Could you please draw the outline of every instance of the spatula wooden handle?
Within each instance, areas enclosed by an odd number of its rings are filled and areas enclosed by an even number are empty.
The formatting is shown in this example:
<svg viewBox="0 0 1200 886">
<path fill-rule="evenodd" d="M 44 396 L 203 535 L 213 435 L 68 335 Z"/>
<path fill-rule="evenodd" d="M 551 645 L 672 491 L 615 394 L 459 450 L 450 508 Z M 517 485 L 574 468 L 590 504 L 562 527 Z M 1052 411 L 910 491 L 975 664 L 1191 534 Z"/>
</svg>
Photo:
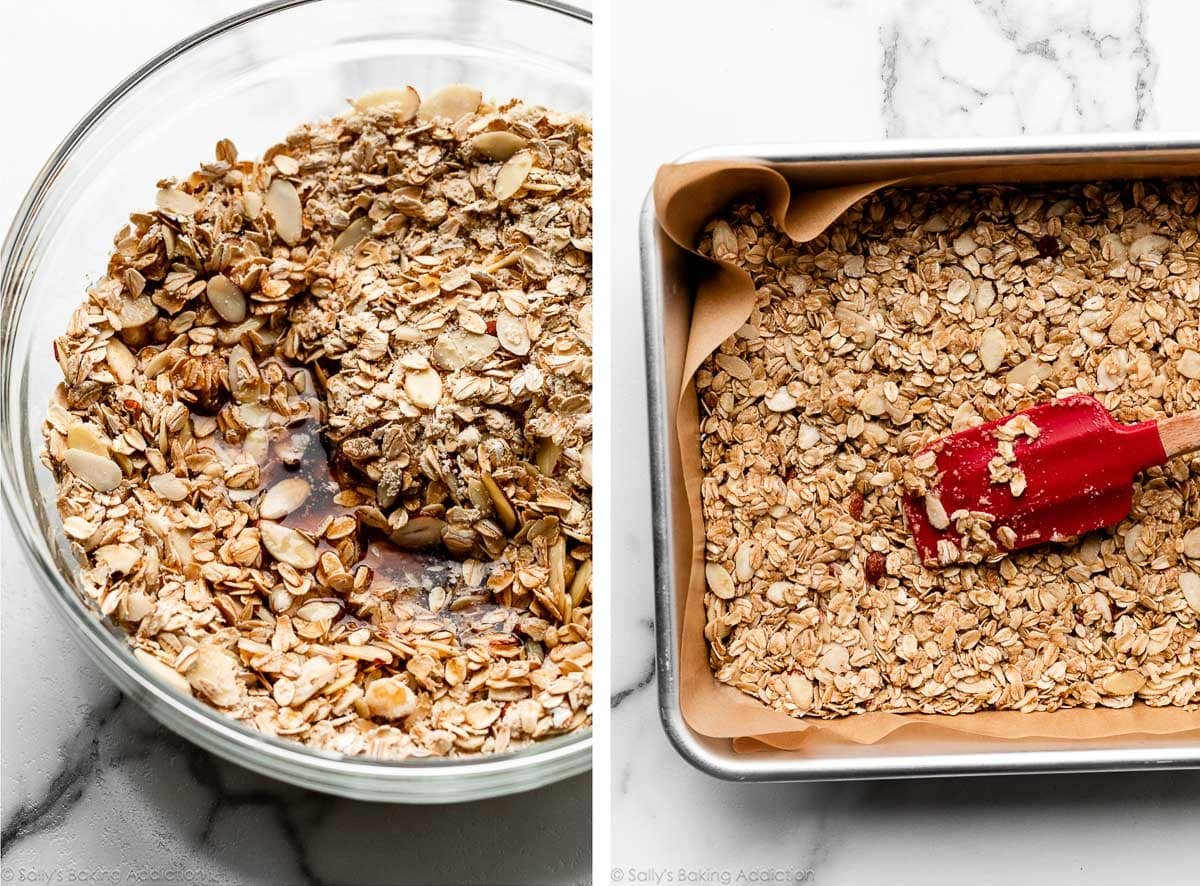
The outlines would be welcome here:
<svg viewBox="0 0 1200 886">
<path fill-rule="evenodd" d="M 1200 450 L 1200 411 L 1192 411 L 1157 421 L 1157 428 L 1167 459 Z"/>
</svg>

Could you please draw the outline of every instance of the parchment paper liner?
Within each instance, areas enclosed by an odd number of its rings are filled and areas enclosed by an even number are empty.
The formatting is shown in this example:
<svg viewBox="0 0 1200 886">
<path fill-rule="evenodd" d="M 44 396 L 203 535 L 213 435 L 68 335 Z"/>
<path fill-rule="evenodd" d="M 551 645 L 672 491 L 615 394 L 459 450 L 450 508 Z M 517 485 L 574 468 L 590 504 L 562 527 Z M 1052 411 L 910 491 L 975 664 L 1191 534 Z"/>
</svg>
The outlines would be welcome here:
<svg viewBox="0 0 1200 886">
<path fill-rule="evenodd" d="M 1093 742 L 1120 737 L 1163 736 L 1187 740 L 1200 739 L 1200 713 L 1176 707 L 1152 708 L 1139 702 L 1126 709 L 1071 709 L 1047 713 L 995 711 L 956 715 L 863 713 L 832 720 L 792 718 L 715 679 L 709 666 L 705 639 L 703 525 L 700 495 L 699 417 L 693 375 L 702 361 L 748 319 L 755 299 L 750 276 L 735 266 L 702 258 L 694 250 L 700 230 L 710 218 L 739 198 L 754 196 L 793 240 L 811 241 L 857 200 L 885 186 L 1153 178 L 1200 175 L 1200 151 L 1153 151 L 1122 155 L 1118 152 L 1044 156 L 1018 162 L 984 158 L 968 160 L 912 159 L 772 165 L 758 161 L 708 161 L 660 167 L 653 192 L 667 264 L 686 267 L 693 294 L 690 325 L 685 331 L 670 326 L 688 318 L 678 311 L 665 313 L 668 392 L 676 390 L 674 424 L 684 487 L 673 494 L 676 562 L 690 553 L 690 567 L 677 576 L 677 595 L 684 597 L 678 662 L 681 714 L 700 735 L 731 739 L 738 752 L 772 747 L 798 750 L 811 740 L 874 744 L 902 738 L 908 745 L 913 739 L 1039 743 L 1050 741 Z"/>
</svg>

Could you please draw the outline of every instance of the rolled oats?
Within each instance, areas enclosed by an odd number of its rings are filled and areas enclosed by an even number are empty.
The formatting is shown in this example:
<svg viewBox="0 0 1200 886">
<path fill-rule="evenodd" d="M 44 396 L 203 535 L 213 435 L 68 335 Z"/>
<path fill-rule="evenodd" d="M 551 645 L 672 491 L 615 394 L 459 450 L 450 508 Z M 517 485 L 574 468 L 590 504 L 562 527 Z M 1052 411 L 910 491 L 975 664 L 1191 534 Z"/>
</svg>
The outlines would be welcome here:
<svg viewBox="0 0 1200 886">
<path fill-rule="evenodd" d="M 44 461 L 56 477 L 64 530 L 84 568 L 83 584 L 99 610 L 125 626 L 138 658 L 168 683 L 267 733 L 340 752 L 390 758 L 497 752 L 588 726 L 591 706 L 591 134 L 588 122 L 517 101 L 493 105 L 468 86 L 451 86 L 423 100 L 411 87 L 362 96 L 347 115 L 300 128 L 256 160 L 241 159 L 228 139 L 188 178 L 159 182 L 154 211 L 134 213 L 119 235 L 107 269 L 54 347 L 64 377 L 44 422 Z"/>
<path fill-rule="evenodd" d="M 707 584 L 705 633 L 716 678 L 787 714 L 828 718 L 872 711 L 956 714 L 985 710 L 1048 711 L 1077 706 L 1200 706 L 1200 575 L 1190 557 L 1200 549 L 1200 459 L 1185 457 L 1141 475 L 1129 519 L 1113 530 L 973 564 L 956 563 L 965 552 L 948 540 L 938 546 L 943 569 L 923 568 L 902 519 L 905 490 L 928 491 L 933 458 L 913 455 L 938 437 L 1014 413 L 1045 399 L 1077 392 L 1095 395 L 1120 421 L 1133 422 L 1196 408 L 1200 397 L 1200 261 L 1197 224 L 1200 182 L 1180 181 L 1060 186 L 887 189 L 862 200 L 809 244 L 792 243 L 754 204 L 739 205 L 707 225 L 699 249 L 749 272 L 758 295 L 746 327 L 721 345 L 694 376 L 700 404 Z M 989 546 L 990 513 L 946 511 L 934 495 L 924 499 L 931 524 L 955 527 L 967 545 Z M 1025 482 L 1008 456 L 1017 437 L 1039 429 L 1012 422 L 998 431 L 996 473 L 1019 495 Z M 1012 528 L 1000 526 L 995 536 L 1013 541 Z"/>
</svg>

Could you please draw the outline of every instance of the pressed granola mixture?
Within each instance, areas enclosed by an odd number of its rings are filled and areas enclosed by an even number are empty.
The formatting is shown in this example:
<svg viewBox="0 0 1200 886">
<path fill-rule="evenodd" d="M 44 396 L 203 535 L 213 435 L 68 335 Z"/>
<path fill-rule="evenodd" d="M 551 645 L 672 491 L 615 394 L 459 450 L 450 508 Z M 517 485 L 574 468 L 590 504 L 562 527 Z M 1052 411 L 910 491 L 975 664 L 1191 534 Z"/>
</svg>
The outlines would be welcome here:
<svg viewBox="0 0 1200 886">
<path fill-rule="evenodd" d="M 785 713 L 826 718 L 868 711 L 958 713 L 992 709 L 1047 711 L 1076 706 L 1200 706 L 1200 461 L 1186 456 L 1140 475 L 1129 519 L 1112 530 L 982 563 L 929 570 L 921 565 L 902 517 L 902 497 L 924 481 L 913 454 L 938 437 L 1071 393 L 1093 394 L 1122 422 L 1145 420 L 1200 407 L 1200 181 L 1183 180 L 1032 188 L 992 187 L 884 190 L 859 202 L 811 244 L 795 244 L 753 205 L 740 205 L 707 226 L 700 251 L 746 268 L 759 294 L 751 318 L 698 371 L 708 587 L 706 636 L 716 677 Z M 997 464 L 997 481 L 1017 480 Z"/>
<path fill-rule="evenodd" d="M 229 140 L 188 179 L 160 181 L 155 210 L 136 214 L 118 235 L 105 277 L 93 286 L 54 350 L 64 376 L 46 420 L 44 461 L 58 479 L 58 507 L 98 608 L 128 630 L 138 658 L 167 681 L 260 730 L 328 749 L 383 758 L 497 752 L 591 724 L 591 134 L 588 122 L 517 101 L 493 106 L 472 88 L 453 85 L 422 100 L 412 88 L 366 95 L 346 116 L 300 128 L 257 160 L 242 160 Z"/>
</svg>

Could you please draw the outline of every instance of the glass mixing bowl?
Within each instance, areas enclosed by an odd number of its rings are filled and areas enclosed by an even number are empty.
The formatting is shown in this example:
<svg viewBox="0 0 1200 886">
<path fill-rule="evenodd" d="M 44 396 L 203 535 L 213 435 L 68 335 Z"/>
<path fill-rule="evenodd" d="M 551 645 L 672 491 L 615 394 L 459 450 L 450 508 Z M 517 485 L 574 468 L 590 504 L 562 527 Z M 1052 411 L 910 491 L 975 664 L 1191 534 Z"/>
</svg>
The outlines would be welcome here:
<svg viewBox="0 0 1200 886">
<path fill-rule="evenodd" d="M 493 98 L 516 96 L 566 112 L 591 113 L 591 14 L 556 0 L 430 0 L 400 3 L 375 0 L 281 0 L 225 20 L 181 42 L 148 63 L 109 93 L 73 130 L 49 159 L 25 198 L 0 253 L 0 359 L 3 498 L 16 533 L 70 631 L 114 682 L 166 726 L 219 756 L 284 781 L 356 799 L 401 802 L 455 802 L 523 791 L 588 770 L 591 759 L 591 733 L 562 736 L 511 753 L 471 758 L 386 762 L 334 754 L 261 734 L 164 685 L 135 661 L 122 630 L 101 617 L 80 595 L 77 564 L 69 551 L 55 510 L 53 477 L 39 463 L 40 425 L 60 373 L 52 356 L 52 339 L 64 330 L 89 281 L 104 273 L 114 234 L 134 209 L 152 206 L 157 179 L 190 173 L 222 137 L 233 139 L 243 156 L 257 156 L 300 123 L 336 114 L 347 108 L 346 99 L 375 89 L 411 84 L 424 94 L 451 82 L 476 85 Z"/>
</svg>

